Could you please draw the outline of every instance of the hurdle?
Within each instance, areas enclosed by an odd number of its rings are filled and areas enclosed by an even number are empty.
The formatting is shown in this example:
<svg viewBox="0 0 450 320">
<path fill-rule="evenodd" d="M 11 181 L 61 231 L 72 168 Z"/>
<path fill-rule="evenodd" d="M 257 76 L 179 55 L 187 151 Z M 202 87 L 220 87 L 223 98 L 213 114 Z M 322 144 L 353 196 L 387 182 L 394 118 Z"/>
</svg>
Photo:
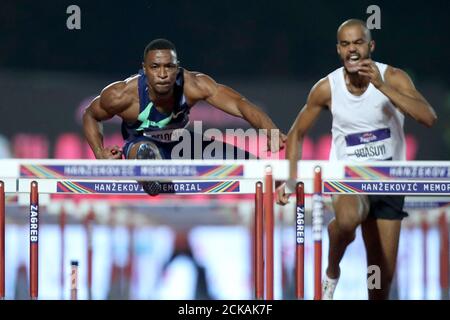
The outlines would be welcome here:
<svg viewBox="0 0 450 320">
<path fill-rule="evenodd" d="M 296 294 L 296 298 L 300 300 L 304 300 L 304 259 L 305 253 L 304 249 L 305 235 L 305 204 L 304 183 L 299 181 L 296 186 L 296 240 L 295 263 L 295 274 L 296 282 L 295 286 Z"/>
<path fill-rule="evenodd" d="M 440 245 L 440 262 L 439 266 L 440 276 L 441 299 L 445 300 L 449 300 L 449 277 L 450 269 L 449 265 L 450 261 L 450 251 L 449 244 L 450 246 L 449 237 L 449 231 L 447 218 L 445 212 L 442 212 L 439 217 L 439 221 Z"/>
<path fill-rule="evenodd" d="M 39 209 L 38 184 L 35 180 L 31 182 L 30 203 L 30 270 L 29 274 L 30 280 L 30 298 L 35 301 L 38 297 L 38 275 L 39 265 L 38 261 L 39 257 L 38 251 L 39 247 Z"/>
<path fill-rule="evenodd" d="M 160 180 L 163 186 L 162 193 L 182 196 L 196 194 L 253 194 L 255 198 L 254 226 L 255 262 L 254 298 L 260 299 L 274 300 L 273 275 L 273 240 L 274 221 L 273 206 L 274 181 L 288 179 L 288 162 L 284 160 L 208 161 L 199 160 L 191 161 L 164 161 L 124 160 L 119 162 L 112 160 L 74 160 L 64 161 L 43 159 L 45 160 L 0 160 L 0 177 L 7 178 L 0 185 L 0 220 L 3 226 L 0 230 L 0 244 L 4 245 L 4 193 L 30 193 L 30 284 L 30 297 L 36 300 L 38 293 L 38 241 L 31 241 L 31 236 L 38 236 L 39 207 L 38 200 L 38 184 L 40 194 L 115 194 L 146 195 L 136 181 L 149 180 Z M 376 162 L 358 164 L 346 162 L 300 161 L 297 168 L 301 175 L 296 179 L 302 183 L 297 188 L 296 212 L 304 210 L 306 194 L 312 194 L 314 255 L 314 299 L 321 299 L 322 240 L 323 212 L 323 196 L 334 194 L 396 194 L 419 195 L 450 195 L 450 184 L 439 179 L 449 179 L 450 166 L 448 162 L 390 162 L 389 164 Z M 298 299 L 304 299 L 304 254 L 300 245 L 304 239 L 304 235 L 302 240 L 296 239 L 296 295 Z M 0 258 L 0 270 L 3 274 L 0 278 L 0 284 L 4 285 L 4 251 Z M 4 289 L 0 287 L 0 293 L 4 298 Z"/>
<path fill-rule="evenodd" d="M 88 296 L 88 300 L 92 300 L 92 285 L 93 263 L 93 230 L 92 224 L 95 219 L 94 211 L 90 210 L 84 220 L 84 224 L 86 237 L 87 255 L 87 284 Z"/>
<path fill-rule="evenodd" d="M 78 300 L 78 261 L 71 261 L 71 271 L 70 280 L 71 286 L 70 291 L 71 295 L 71 300 Z"/>
<path fill-rule="evenodd" d="M 217 178 L 237 177 L 242 178 L 243 165 L 202 165 L 198 170 L 190 164 L 184 166 L 184 170 L 178 170 L 176 166 L 168 166 L 165 162 L 162 170 L 156 170 L 159 166 L 147 166 L 137 167 L 134 161 L 132 168 L 119 165 L 115 167 L 116 173 L 104 167 L 99 169 L 97 164 L 90 165 L 95 168 L 93 172 L 87 163 L 75 169 L 72 167 L 68 176 L 80 174 L 84 177 L 93 173 L 104 178 L 112 178 L 118 172 L 125 173 L 126 181 L 114 181 L 104 180 L 94 182 L 88 179 L 80 180 L 61 180 L 51 179 L 66 177 L 66 175 L 58 173 L 58 165 L 54 166 L 55 161 L 48 161 L 45 165 L 33 164 L 20 165 L 20 174 L 21 178 L 17 179 L 17 193 L 30 193 L 30 244 L 30 296 L 33 300 L 38 298 L 38 204 L 39 193 L 87 194 L 91 193 L 112 194 L 143 194 L 140 185 L 135 181 L 127 181 L 137 173 L 144 174 L 149 173 L 170 181 L 163 182 L 163 192 L 178 194 L 204 194 L 229 193 L 234 194 L 239 193 L 244 194 L 255 193 L 255 188 L 250 192 L 250 186 L 254 181 L 224 180 L 216 181 Z M 264 233 L 269 235 L 265 240 L 266 258 L 263 262 L 260 258 L 257 265 L 262 266 L 265 261 L 272 268 L 265 268 L 265 278 L 263 282 L 269 283 L 266 298 L 273 299 L 273 181 L 271 177 L 270 167 L 265 167 L 268 171 L 265 180 L 265 189 L 262 196 L 257 197 L 255 203 L 266 211 L 265 218 L 265 228 Z M 88 281 L 89 297 L 91 297 L 92 269 L 92 241 L 90 237 L 90 221 L 89 217 L 85 222 L 88 244 Z M 202 179 L 198 181 L 186 180 L 173 182 L 169 177 L 175 177 L 180 177 Z M 62 238 L 64 233 L 64 215 L 62 214 L 60 224 Z M 209 181 L 203 177 L 203 173 L 216 179 Z M 10 162 L 1 168 L 10 166 L 9 174 L 12 166 Z M 30 177 L 38 177 L 30 182 Z M 64 255 L 64 250 L 61 246 L 61 254 Z M 62 275 L 59 282 L 64 283 Z M 262 192 L 262 182 L 259 187 Z M 258 238 L 264 235 L 261 233 Z"/>
</svg>

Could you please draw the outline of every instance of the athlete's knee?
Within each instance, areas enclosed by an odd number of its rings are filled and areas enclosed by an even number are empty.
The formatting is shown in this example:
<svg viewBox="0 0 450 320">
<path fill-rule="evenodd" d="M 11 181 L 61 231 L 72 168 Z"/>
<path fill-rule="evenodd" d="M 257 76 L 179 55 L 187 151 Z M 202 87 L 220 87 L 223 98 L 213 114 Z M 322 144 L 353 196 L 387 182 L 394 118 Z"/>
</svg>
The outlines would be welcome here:
<svg viewBox="0 0 450 320">
<path fill-rule="evenodd" d="M 347 214 L 340 214 L 336 215 L 336 224 L 340 231 L 349 234 L 354 234 L 357 228 L 361 223 L 361 220 L 359 216 L 354 212 L 349 211 Z"/>
<path fill-rule="evenodd" d="M 154 143 L 150 142 L 142 142 L 137 148 L 136 155 L 136 159 L 162 159 L 161 154 L 158 148 Z"/>
<path fill-rule="evenodd" d="M 328 224 L 328 233 L 330 238 L 335 238 L 336 236 L 338 237 L 340 241 L 344 241 L 349 244 L 349 243 L 353 242 L 356 237 L 356 233 L 355 230 L 356 228 L 353 229 L 349 227 L 344 226 L 344 227 L 338 223 L 337 219 L 334 219 L 333 221 Z"/>
</svg>

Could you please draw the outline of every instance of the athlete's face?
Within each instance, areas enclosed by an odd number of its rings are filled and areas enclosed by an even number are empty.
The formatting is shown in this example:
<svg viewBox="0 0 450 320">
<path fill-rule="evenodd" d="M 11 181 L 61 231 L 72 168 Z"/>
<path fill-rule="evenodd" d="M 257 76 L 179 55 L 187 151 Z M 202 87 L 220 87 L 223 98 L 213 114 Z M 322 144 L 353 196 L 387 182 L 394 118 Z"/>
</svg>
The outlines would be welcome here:
<svg viewBox="0 0 450 320">
<path fill-rule="evenodd" d="M 178 70 L 178 63 L 176 53 L 172 50 L 152 50 L 148 52 L 144 62 L 143 63 L 143 68 L 148 80 L 149 85 L 157 95 L 163 96 L 171 93 L 175 83 Z"/>
<path fill-rule="evenodd" d="M 369 35 L 365 31 L 363 27 L 359 25 L 344 26 L 339 32 L 338 35 L 337 51 L 342 61 L 345 68 L 348 73 L 357 73 L 359 70 L 359 62 L 364 59 L 370 58 L 371 54 L 375 48 L 375 44 L 373 40 L 370 40 Z"/>
</svg>

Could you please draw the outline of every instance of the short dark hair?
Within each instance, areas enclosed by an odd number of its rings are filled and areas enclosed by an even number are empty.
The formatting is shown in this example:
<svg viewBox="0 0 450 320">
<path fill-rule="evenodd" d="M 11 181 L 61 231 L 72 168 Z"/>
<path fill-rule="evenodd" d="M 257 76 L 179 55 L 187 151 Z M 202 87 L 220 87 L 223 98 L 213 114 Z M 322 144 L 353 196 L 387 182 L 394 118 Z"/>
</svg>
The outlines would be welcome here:
<svg viewBox="0 0 450 320">
<path fill-rule="evenodd" d="M 145 48 L 143 57 L 144 61 L 149 51 L 156 50 L 172 50 L 176 53 L 176 48 L 174 44 L 170 41 L 166 39 L 156 39 L 150 42 Z"/>
</svg>

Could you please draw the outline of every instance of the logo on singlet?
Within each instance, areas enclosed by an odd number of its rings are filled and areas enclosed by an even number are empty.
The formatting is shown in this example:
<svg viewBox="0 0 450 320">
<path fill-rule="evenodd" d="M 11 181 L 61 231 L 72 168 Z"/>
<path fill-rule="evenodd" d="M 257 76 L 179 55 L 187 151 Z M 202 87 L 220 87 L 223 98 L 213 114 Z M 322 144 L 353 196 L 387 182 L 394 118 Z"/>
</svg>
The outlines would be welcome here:
<svg viewBox="0 0 450 320">
<path fill-rule="evenodd" d="M 378 140 L 377 139 L 377 136 L 373 133 L 371 132 L 367 132 L 369 133 L 363 133 L 360 138 L 360 142 L 363 143 L 367 143 Z"/>
<path fill-rule="evenodd" d="M 160 142 L 170 142 L 179 141 L 180 139 L 183 135 L 184 128 L 178 128 L 174 129 L 162 130 L 147 131 L 143 133 L 143 135 L 153 140 Z"/>
</svg>

